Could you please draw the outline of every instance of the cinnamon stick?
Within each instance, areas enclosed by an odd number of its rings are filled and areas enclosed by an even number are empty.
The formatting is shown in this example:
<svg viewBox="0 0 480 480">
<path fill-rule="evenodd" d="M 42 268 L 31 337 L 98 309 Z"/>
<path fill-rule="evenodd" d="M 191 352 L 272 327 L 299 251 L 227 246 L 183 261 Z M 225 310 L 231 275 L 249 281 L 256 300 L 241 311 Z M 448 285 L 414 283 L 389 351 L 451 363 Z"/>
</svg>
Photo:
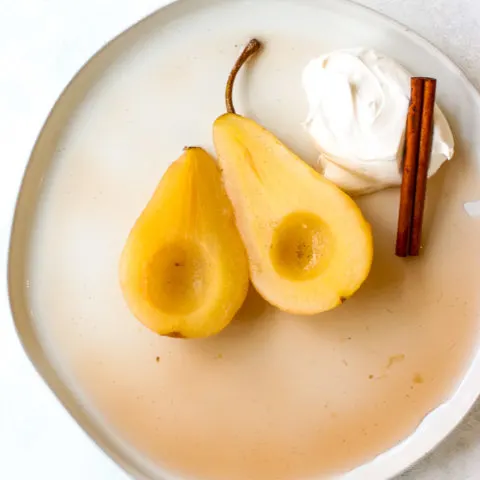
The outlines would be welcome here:
<svg viewBox="0 0 480 480">
<path fill-rule="evenodd" d="M 417 173 L 416 178 L 415 195 L 410 238 L 409 255 L 414 256 L 419 255 L 421 243 L 422 229 L 426 192 L 427 176 L 431 153 L 433 132 L 436 86 L 436 80 L 431 78 L 424 79 L 424 88 L 420 135 Z"/>
<path fill-rule="evenodd" d="M 415 77 L 411 79 L 411 95 L 407 118 L 405 149 L 402 180 L 400 196 L 400 201 L 396 245 L 396 255 L 402 257 L 406 257 L 409 250 L 409 244 L 413 211 L 418 163 L 422 108 L 423 104 L 424 84 L 424 78 Z"/>
</svg>

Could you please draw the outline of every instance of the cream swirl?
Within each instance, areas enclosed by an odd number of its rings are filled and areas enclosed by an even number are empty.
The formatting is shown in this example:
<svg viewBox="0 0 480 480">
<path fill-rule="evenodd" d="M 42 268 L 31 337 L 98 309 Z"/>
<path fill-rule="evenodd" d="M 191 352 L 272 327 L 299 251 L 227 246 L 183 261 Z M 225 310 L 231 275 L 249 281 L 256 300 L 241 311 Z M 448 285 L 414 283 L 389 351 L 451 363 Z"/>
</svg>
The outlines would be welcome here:
<svg viewBox="0 0 480 480">
<path fill-rule="evenodd" d="M 410 74 L 394 60 L 371 49 L 352 49 L 332 52 L 311 61 L 305 68 L 303 74 L 303 85 L 309 105 L 309 112 L 305 126 L 320 151 L 319 162 L 323 174 L 341 188 L 352 194 L 368 193 L 401 183 L 401 172 L 400 167 L 403 153 L 405 128 L 410 92 Z M 446 119 L 437 105 L 434 114 L 434 129 L 429 176 L 433 175 L 445 161 L 452 158 L 454 146 L 453 135 Z"/>
</svg>

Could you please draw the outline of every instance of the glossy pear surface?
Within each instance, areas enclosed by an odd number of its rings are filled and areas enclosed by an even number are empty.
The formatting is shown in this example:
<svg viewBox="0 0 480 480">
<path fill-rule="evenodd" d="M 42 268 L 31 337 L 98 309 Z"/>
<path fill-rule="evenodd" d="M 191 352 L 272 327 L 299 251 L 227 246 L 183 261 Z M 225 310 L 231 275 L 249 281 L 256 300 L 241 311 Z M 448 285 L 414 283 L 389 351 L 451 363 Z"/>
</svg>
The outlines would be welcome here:
<svg viewBox="0 0 480 480">
<path fill-rule="evenodd" d="M 132 313 L 146 326 L 159 334 L 185 338 L 209 336 L 222 330 L 232 319 L 244 301 L 248 287 L 248 263 L 244 247 L 235 224 L 231 204 L 223 188 L 220 172 L 213 158 L 200 148 L 188 148 L 166 171 L 151 199 L 131 230 L 121 258 L 120 278 L 123 294 Z"/>
<path fill-rule="evenodd" d="M 369 273 L 373 251 L 371 229 L 353 200 L 285 147 L 275 136 L 252 120 L 232 113 L 226 113 L 214 122 L 214 141 L 223 175 L 225 188 L 234 208 L 238 228 L 247 251 L 252 282 L 260 294 L 270 303 L 285 311 L 301 314 L 312 314 L 332 309 L 349 297 L 358 289 Z"/>
</svg>

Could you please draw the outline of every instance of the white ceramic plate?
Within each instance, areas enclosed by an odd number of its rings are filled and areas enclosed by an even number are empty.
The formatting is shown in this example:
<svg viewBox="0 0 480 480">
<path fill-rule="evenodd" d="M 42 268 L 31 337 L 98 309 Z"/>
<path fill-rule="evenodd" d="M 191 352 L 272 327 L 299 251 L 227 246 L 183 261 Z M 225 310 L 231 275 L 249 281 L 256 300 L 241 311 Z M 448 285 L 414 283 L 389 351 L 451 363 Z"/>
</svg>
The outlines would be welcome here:
<svg viewBox="0 0 480 480">
<path fill-rule="evenodd" d="M 250 355 L 252 373 L 270 344 L 262 307 L 256 297 L 245 313 L 247 324 L 233 327 L 219 340 L 203 342 L 200 347 L 178 347 L 178 341 L 157 338 L 134 321 L 122 301 L 116 277 L 118 256 L 129 229 L 169 162 L 177 158 L 184 144 L 196 144 L 211 148 L 211 123 L 223 110 L 223 83 L 242 44 L 255 35 L 267 44 L 262 57 L 240 80 L 236 94 L 237 110 L 260 120 L 310 162 L 315 154 L 300 126 L 307 110 L 300 86 L 300 72 L 307 59 L 331 49 L 361 45 L 378 48 L 397 59 L 414 73 L 435 76 L 439 81 L 438 99 L 455 131 L 459 154 L 471 173 L 478 170 L 480 111 L 480 96 L 456 66 L 431 45 L 399 25 L 358 5 L 336 0 L 179 0 L 151 15 L 109 43 L 77 75 L 59 99 L 47 121 L 32 154 L 19 197 L 12 236 L 9 269 L 9 287 L 12 309 L 20 338 L 32 362 L 66 408 L 106 453 L 137 478 L 175 479 L 146 444 L 177 442 L 175 430 L 158 430 L 165 407 L 149 420 L 157 398 L 164 398 L 176 380 L 158 372 L 165 365 L 177 374 L 186 362 L 195 362 L 212 375 L 211 383 L 232 381 L 233 386 L 248 380 L 241 376 L 227 379 L 216 365 L 224 356 L 230 373 Z M 425 455 L 456 426 L 480 393 L 480 360 L 472 347 L 462 380 L 443 404 L 431 412 L 407 439 L 344 475 L 350 480 L 391 478 Z M 206 419 L 213 425 L 237 414 L 211 404 L 206 411 L 218 413 Z M 194 418 L 202 399 L 191 397 L 196 401 L 188 412 L 172 406 L 170 414 Z M 184 396 L 190 395 L 195 371 L 178 380 L 185 383 Z"/>
</svg>

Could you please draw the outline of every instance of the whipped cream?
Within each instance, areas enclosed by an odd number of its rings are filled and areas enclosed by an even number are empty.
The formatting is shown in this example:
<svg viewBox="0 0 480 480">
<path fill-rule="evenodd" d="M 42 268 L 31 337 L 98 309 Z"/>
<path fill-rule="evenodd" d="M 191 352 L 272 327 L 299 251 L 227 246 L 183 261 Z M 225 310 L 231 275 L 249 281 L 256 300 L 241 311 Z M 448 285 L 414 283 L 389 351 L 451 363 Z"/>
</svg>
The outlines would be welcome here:
<svg viewBox="0 0 480 480">
<path fill-rule="evenodd" d="M 325 176 L 350 194 L 362 194 L 401 184 L 402 175 L 401 168 L 405 139 L 405 131 L 410 93 L 410 73 L 392 59 L 373 50 L 361 48 L 331 52 L 311 61 L 305 68 L 303 74 L 303 85 L 309 105 L 309 115 L 304 125 L 319 149 L 319 166 Z M 452 158 L 454 149 L 453 135 L 446 119 L 437 105 L 434 112 L 434 129 L 431 158 L 428 175 L 433 175 L 445 161 Z"/>
</svg>

